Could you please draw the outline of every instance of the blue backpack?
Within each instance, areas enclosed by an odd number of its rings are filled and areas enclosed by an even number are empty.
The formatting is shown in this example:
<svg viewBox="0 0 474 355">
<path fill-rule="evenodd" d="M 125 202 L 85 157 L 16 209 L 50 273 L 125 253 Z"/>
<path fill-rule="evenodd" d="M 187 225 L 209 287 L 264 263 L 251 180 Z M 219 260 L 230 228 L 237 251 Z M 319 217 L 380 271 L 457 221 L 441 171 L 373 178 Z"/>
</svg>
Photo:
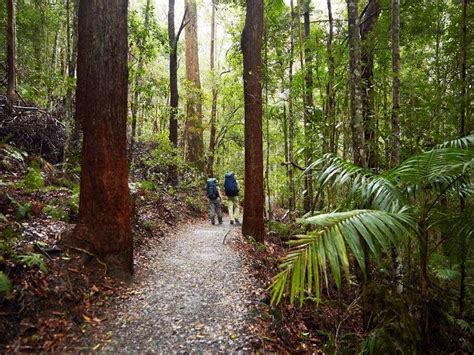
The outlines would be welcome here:
<svg viewBox="0 0 474 355">
<path fill-rule="evenodd" d="M 219 196 L 217 186 L 217 182 L 215 178 L 209 178 L 207 181 L 207 195 L 209 199 L 213 200 L 218 198 Z"/>
<path fill-rule="evenodd" d="M 234 174 L 233 172 L 230 172 L 225 174 L 225 180 L 224 184 L 225 192 L 226 195 L 231 197 L 236 196 L 238 196 L 239 192 L 238 184 Z"/>
</svg>

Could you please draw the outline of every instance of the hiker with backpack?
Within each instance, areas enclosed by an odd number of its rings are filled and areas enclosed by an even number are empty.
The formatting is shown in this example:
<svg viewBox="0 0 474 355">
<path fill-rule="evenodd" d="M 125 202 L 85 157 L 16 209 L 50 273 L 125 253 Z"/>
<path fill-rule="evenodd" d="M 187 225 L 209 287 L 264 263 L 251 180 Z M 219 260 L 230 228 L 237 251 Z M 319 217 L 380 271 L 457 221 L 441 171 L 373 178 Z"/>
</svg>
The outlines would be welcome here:
<svg viewBox="0 0 474 355">
<path fill-rule="evenodd" d="M 225 179 L 224 186 L 225 194 L 227 198 L 227 204 L 230 220 L 230 224 L 234 224 L 234 222 L 240 224 L 239 215 L 240 206 L 239 205 L 239 185 L 233 172 L 227 172 L 225 175 Z"/>
<path fill-rule="evenodd" d="M 217 184 L 217 180 L 210 176 L 207 180 L 207 196 L 209 200 L 210 212 L 210 219 L 213 226 L 215 223 L 215 216 L 217 213 L 218 223 L 222 225 L 222 215 L 221 200 L 220 190 Z"/>
</svg>

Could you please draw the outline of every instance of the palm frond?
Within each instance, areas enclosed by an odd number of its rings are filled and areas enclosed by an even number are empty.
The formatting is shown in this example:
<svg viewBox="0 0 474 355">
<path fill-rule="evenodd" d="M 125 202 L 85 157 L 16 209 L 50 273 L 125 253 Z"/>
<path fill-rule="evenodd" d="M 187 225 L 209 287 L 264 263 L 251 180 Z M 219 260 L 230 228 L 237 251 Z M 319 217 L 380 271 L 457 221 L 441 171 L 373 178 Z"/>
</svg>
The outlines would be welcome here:
<svg viewBox="0 0 474 355">
<path fill-rule="evenodd" d="M 289 293 L 291 303 L 297 298 L 303 303 L 305 292 L 315 296 L 316 300 L 320 300 L 320 280 L 322 275 L 327 287 L 328 281 L 326 271 L 328 266 L 338 289 L 342 286 L 342 273 L 350 284 L 350 266 L 348 249 L 352 252 L 361 270 L 365 273 L 365 253 L 360 240 L 365 241 L 369 247 L 371 254 L 378 255 L 401 237 L 412 234 L 417 229 L 417 225 L 406 211 L 396 213 L 374 210 L 354 210 L 352 211 L 322 214 L 304 219 L 302 223 L 314 226 L 315 230 L 290 242 L 292 249 L 280 265 L 282 271 L 274 277 L 272 288 L 272 303 L 278 303 L 284 295 Z"/>
<path fill-rule="evenodd" d="M 353 194 L 358 194 L 366 204 L 372 208 L 394 212 L 398 211 L 407 204 L 405 198 L 394 183 L 384 176 L 377 175 L 367 170 L 341 158 L 333 154 L 326 154 L 320 159 L 311 164 L 308 169 L 321 169 L 317 181 L 321 188 L 337 186 L 348 186 Z"/>
<path fill-rule="evenodd" d="M 405 186 L 406 192 L 410 195 L 416 195 L 417 192 L 427 188 L 433 189 L 436 191 L 443 191 L 447 188 L 455 185 L 456 183 L 461 187 L 465 188 L 470 185 L 471 176 L 474 165 L 474 149 L 448 148 L 438 148 L 414 156 L 406 160 L 399 166 L 385 173 L 384 176 L 391 181 L 396 181 Z"/>
<path fill-rule="evenodd" d="M 474 135 L 471 135 L 451 140 L 444 142 L 436 146 L 436 148 L 470 148 L 474 147 Z"/>
</svg>

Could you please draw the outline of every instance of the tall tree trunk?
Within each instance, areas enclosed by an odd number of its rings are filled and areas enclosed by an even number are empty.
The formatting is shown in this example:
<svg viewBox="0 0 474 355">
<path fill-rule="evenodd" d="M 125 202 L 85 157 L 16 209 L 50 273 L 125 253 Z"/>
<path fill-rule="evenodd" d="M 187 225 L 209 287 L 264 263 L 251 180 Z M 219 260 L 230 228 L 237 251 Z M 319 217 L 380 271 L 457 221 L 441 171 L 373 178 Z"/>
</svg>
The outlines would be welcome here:
<svg viewBox="0 0 474 355">
<path fill-rule="evenodd" d="M 241 44 L 243 55 L 243 69 L 245 116 L 245 186 L 244 213 L 242 229 L 243 234 L 251 237 L 260 242 L 264 242 L 264 202 L 263 169 L 262 124 L 262 113 L 261 54 L 263 27 L 263 17 L 264 11 L 263 0 L 247 0 L 246 9 L 246 18 L 241 40 Z"/>
<path fill-rule="evenodd" d="M 197 19 L 197 11 L 196 0 L 185 0 L 188 23 L 185 32 L 185 46 L 186 68 L 186 78 L 191 87 L 187 96 L 186 139 L 186 156 L 187 160 L 195 165 L 201 173 L 205 171 L 203 138 L 201 86 L 200 79 L 198 50 Z"/>
<path fill-rule="evenodd" d="M 304 58 L 305 78 L 304 101 L 304 121 L 305 143 L 305 166 L 307 167 L 311 164 L 313 147 L 312 141 L 313 113 L 314 109 L 313 90 L 312 55 L 310 45 L 310 0 L 304 0 L 303 6 L 304 10 L 303 14 L 304 20 L 304 45 Z M 311 172 L 306 170 L 304 180 L 305 184 L 304 201 L 304 211 L 308 212 L 312 210 L 312 197 L 313 193 Z"/>
<path fill-rule="evenodd" d="M 82 151 L 80 194 L 79 222 L 74 231 L 71 242 L 91 252 L 108 265 L 108 272 L 117 276 L 124 277 L 130 274 L 133 268 L 133 249 L 131 229 L 131 214 L 128 184 L 127 141 L 126 134 L 127 120 L 128 76 L 127 59 L 128 55 L 127 30 L 127 22 L 128 0 L 97 0 L 93 1 L 80 1 L 79 10 L 78 74 L 77 91 L 77 117 L 81 124 L 84 136 Z"/>
<path fill-rule="evenodd" d="M 80 126 L 78 121 L 75 117 L 74 108 L 74 92 L 72 84 L 76 76 L 77 50 L 78 32 L 77 34 L 79 4 L 79 0 L 74 0 L 68 0 L 68 12 L 71 13 L 70 5 L 71 1 L 73 2 L 72 17 L 72 21 L 69 20 L 70 15 L 68 15 L 68 70 L 67 74 L 69 83 L 66 94 L 66 109 L 68 133 L 67 134 L 65 148 L 65 155 L 66 163 L 73 163 L 79 161 L 80 147 Z"/>
<path fill-rule="evenodd" d="M 7 64 L 8 68 L 7 77 L 7 99 L 10 106 L 17 100 L 16 87 L 16 20 L 16 0 L 8 0 L 7 3 L 8 22 L 7 27 Z"/>
<path fill-rule="evenodd" d="M 366 43 L 378 20 L 381 8 L 378 0 L 370 0 L 365 10 L 362 22 L 360 26 L 361 39 L 362 43 L 361 67 L 362 71 L 362 91 L 361 89 L 362 98 L 363 116 L 365 129 L 366 159 L 368 168 L 375 170 L 377 167 L 377 152 L 376 129 L 376 121 L 374 115 L 374 89 L 373 78 L 374 56 L 373 45 L 370 43 Z"/>
<path fill-rule="evenodd" d="M 266 133 L 266 148 L 265 177 L 266 201 L 266 212 L 268 221 L 271 223 L 272 215 L 271 198 L 270 175 L 270 125 L 269 104 L 268 83 L 269 79 L 268 70 L 268 44 L 267 29 L 264 24 L 264 39 L 265 43 L 264 56 L 265 64 L 264 62 L 265 74 L 265 111 Z"/>
<path fill-rule="evenodd" d="M 366 166 L 365 154 L 364 131 L 361 94 L 361 45 L 359 25 L 358 0 L 347 0 L 348 14 L 349 38 L 349 53 L 350 57 L 349 61 L 350 73 L 350 103 L 351 123 L 352 137 L 353 159 L 355 164 L 364 167 Z"/>
<path fill-rule="evenodd" d="M 294 37 L 295 17 L 293 0 L 290 1 L 291 12 L 290 35 L 290 47 L 289 70 L 289 84 L 288 107 L 288 155 L 289 179 L 290 193 L 289 208 L 290 212 L 294 211 L 296 207 L 296 193 L 294 177 L 294 169 L 293 165 L 294 159 L 294 148 L 295 126 L 293 99 L 293 75 L 294 53 Z"/>
<path fill-rule="evenodd" d="M 461 39 L 461 71 L 460 75 L 461 79 L 461 97 L 460 118 L 459 137 L 464 137 L 466 133 L 466 116 L 468 100 L 467 89 L 467 13 L 467 0 L 461 0 L 462 10 L 462 15 L 461 26 L 462 30 Z M 466 245 L 467 243 L 465 234 L 461 238 L 461 246 L 460 277 L 461 275 L 459 294 L 459 313 L 462 318 L 465 306 L 466 286 L 466 268 L 467 250 Z M 460 196 L 460 209 L 462 213 L 465 208 L 465 201 L 464 196 Z"/>
<path fill-rule="evenodd" d="M 178 117 L 177 119 L 178 111 L 179 98 L 178 87 L 178 76 L 177 72 L 178 68 L 177 57 L 177 45 L 178 39 L 175 30 L 175 0 L 169 0 L 168 19 L 168 37 L 170 50 L 169 59 L 170 101 L 169 126 L 169 139 L 172 145 L 176 148 L 178 148 Z M 176 186 L 178 182 L 178 176 L 176 166 L 170 165 L 168 172 L 168 181 L 174 186 Z"/>
<path fill-rule="evenodd" d="M 137 124 L 137 116 L 139 103 L 140 91 L 140 87 L 143 81 L 142 74 L 144 63 L 144 57 L 145 45 L 144 41 L 147 39 L 142 38 L 138 45 L 139 53 L 137 67 L 137 73 L 134 84 L 133 100 L 131 108 L 132 117 L 131 128 L 131 132 L 129 152 L 129 162 L 132 170 L 133 168 L 133 154 L 136 136 Z M 145 10 L 144 28 L 146 32 L 149 26 L 149 22 L 151 6 L 151 0 L 147 0 Z"/>
<path fill-rule="evenodd" d="M 209 155 L 208 160 L 207 168 L 207 172 L 208 176 L 214 176 L 214 159 L 216 139 L 216 130 L 217 108 L 217 97 L 218 93 L 216 83 L 216 78 L 214 69 L 215 65 L 215 32 L 216 24 L 215 20 L 216 14 L 216 8 L 214 0 L 212 4 L 211 27 L 211 34 L 210 63 L 211 71 L 213 75 L 212 96 L 211 116 L 210 125 Z"/>
<path fill-rule="evenodd" d="M 328 80 L 326 88 L 327 99 L 326 116 L 326 122 L 329 127 L 329 136 L 330 134 L 329 143 L 329 151 L 336 154 L 336 117 L 335 113 L 336 107 L 336 100 L 334 87 L 335 75 L 335 62 L 332 45 L 334 36 L 334 28 L 332 12 L 332 7 L 331 0 L 327 0 L 328 17 L 329 25 L 329 33 L 327 43 L 328 69 Z"/>
<path fill-rule="evenodd" d="M 391 151 L 390 166 L 397 166 L 400 162 L 400 120 L 399 116 L 400 104 L 400 0 L 392 0 L 392 17 L 391 21 L 392 51 L 392 103 L 391 126 Z"/>
</svg>

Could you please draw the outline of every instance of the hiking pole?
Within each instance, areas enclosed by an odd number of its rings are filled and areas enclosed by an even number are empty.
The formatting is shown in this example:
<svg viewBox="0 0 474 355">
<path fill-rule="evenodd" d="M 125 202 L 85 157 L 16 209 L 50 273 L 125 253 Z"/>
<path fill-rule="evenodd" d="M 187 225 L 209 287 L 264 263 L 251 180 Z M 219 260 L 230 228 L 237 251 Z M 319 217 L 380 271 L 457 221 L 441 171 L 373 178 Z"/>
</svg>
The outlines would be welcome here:
<svg viewBox="0 0 474 355">
<path fill-rule="evenodd" d="M 225 241 L 227 236 L 231 231 L 231 229 L 229 229 L 225 235 L 223 240 L 222 244 L 225 244 Z"/>
</svg>

